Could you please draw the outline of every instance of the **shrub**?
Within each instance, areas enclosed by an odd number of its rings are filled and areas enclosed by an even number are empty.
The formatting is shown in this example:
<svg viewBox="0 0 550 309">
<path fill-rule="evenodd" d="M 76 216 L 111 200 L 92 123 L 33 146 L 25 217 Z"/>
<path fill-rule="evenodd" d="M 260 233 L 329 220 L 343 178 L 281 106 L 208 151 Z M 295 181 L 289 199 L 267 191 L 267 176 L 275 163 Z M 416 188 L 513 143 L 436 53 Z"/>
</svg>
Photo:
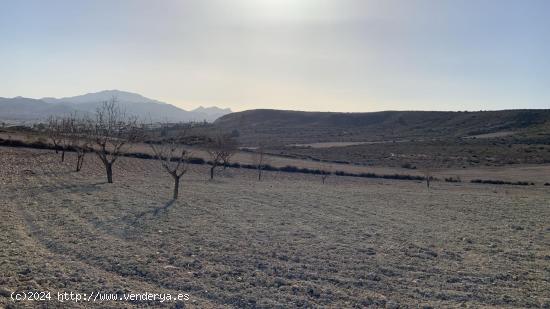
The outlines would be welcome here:
<svg viewBox="0 0 550 309">
<path fill-rule="evenodd" d="M 202 165 L 206 163 L 204 159 L 195 157 L 192 157 L 189 159 L 189 163 L 194 164 L 198 164 Z"/>
<path fill-rule="evenodd" d="M 128 154 L 124 154 L 124 156 L 129 157 L 144 159 L 151 159 L 155 158 L 151 155 L 143 153 L 126 153 Z"/>
<path fill-rule="evenodd" d="M 453 177 L 445 178 L 445 181 L 448 182 L 455 183 L 462 182 L 462 179 L 461 181 L 460 177 L 457 176 L 456 178 Z"/>
<path fill-rule="evenodd" d="M 334 160 L 330 161 L 330 162 L 338 164 L 350 164 L 350 163 L 349 161 L 337 160 Z"/>
<path fill-rule="evenodd" d="M 234 163 L 230 163 L 226 166 L 233 168 L 239 168 L 241 167 L 240 163 L 236 162 Z"/>
<path fill-rule="evenodd" d="M 280 171 L 287 172 L 294 172 L 292 173 L 298 172 L 298 168 L 294 166 L 286 166 L 281 168 L 280 167 Z"/>
<path fill-rule="evenodd" d="M 267 171 L 279 171 L 279 169 L 268 164 L 263 164 L 262 166 L 262 170 Z"/>
<path fill-rule="evenodd" d="M 417 167 L 412 165 L 409 163 L 404 163 L 406 164 L 402 164 L 401 167 L 407 169 L 416 169 Z"/>
</svg>

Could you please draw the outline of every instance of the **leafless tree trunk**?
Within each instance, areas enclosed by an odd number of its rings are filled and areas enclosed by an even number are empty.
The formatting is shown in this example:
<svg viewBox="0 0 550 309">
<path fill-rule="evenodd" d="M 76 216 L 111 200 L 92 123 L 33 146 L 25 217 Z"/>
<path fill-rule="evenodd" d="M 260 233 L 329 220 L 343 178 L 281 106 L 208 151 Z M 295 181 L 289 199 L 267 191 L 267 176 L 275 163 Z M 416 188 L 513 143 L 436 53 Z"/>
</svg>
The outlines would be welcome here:
<svg viewBox="0 0 550 309">
<path fill-rule="evenodd" d="M 136 141 L 140 131 L 138 127 L 136 119 L 127 118 L 124 111 L 118 106 L 116 98 L 113 98 L 109 101 L 103 102 L 96 111 L 95 120 L 92 125 L 90 135 L 93 139 L 94 151 L 105 167 L 108 183 L 113 183 L 113 165 L 124 151 L 128 149 L 131 142 Z"/>
<path fill-rule="evenodd" d="M 182 176 L 174 176 L 174 181 L 173 198 L 174 200 L 178 198 L 179 194 L 179 190 L 180 178 Z"/>
<path fill-rule="evenodd" d="M 77 160 L 76 171 L 77 172 L 79 172 L 81 169 L 83 165 L 84 159 L 84 154 L 86 153 L 81 153 L 83 154 L 78 154 Z"/>
<path fill-rule="evenodd" d="M 114 161 L 112 162 L 104 162 L 106 170 L 107 180 L 108 183 L 113 183 L 113 177 L 112 166 L 114 162 Z"/>
<path fill-rule="evenodd" d="M 215 163 L 213 163 L 210 169 L 210 179 L 212 180 L 214 177 L 214 171 L 217 166 Z"/>
</svg>

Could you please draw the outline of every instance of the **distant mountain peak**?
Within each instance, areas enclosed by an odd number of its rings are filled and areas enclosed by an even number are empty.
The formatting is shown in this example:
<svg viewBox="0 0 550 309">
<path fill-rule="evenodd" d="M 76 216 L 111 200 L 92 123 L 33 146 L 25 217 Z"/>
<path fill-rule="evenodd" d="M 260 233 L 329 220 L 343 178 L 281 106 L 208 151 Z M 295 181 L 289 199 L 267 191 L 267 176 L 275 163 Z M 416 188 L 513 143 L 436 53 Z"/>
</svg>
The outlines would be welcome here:
<svg viewBox="0 0 550 309">
<path fill-rule="evenodd" d="M 49 97 L 45 97 L 39 100 L 30 99 L 22 97 L 1 100 L 0 109 L 0 118 L 35 120 L 39 120 L 50 115 L 59 115 L 71 112 L 79 112 L 94 113 L 98 105 L 115 97 L 120 105 L 125 109 L 127 113 L 145 119 L 149 119 L 155 121 L 168 121 L 172 122 L 189 121 L 213 121 L 222 116 L 232 112 L 229 108 L 207 107 L 201 106 L 194 110 L 188 111 L 167 103 L 145 97 L 140 94 L 116 89 L 88 93 L 83 95 L 59 98 Z"/>
<path fill-rule="evenodd" d="M 207 107 L 203 107 L 202 105 L 192 110 L 194 112 L 225 112 L 230 113 L 232 112 L 230 108 L 220 108 L 215 106 Z"/>
<path fill-rule="evenodd" d="M 51 103 L 58 103 L 62 102 L 71 103 L 89 103 L 106 101 L 111 99 L 114 97 L 119 101 L 129 103 L 146 103 L 167 104 L 167 103 L 145 97 L 139 94 L 131 92 L 113 89 L 111 90 L 104 90 L 96 92 L 89 93 L 82 95 L 70 97 L 65 97 L 57 99 L 55 98 L 42 98 L 42 100 Z"/>
</svg>

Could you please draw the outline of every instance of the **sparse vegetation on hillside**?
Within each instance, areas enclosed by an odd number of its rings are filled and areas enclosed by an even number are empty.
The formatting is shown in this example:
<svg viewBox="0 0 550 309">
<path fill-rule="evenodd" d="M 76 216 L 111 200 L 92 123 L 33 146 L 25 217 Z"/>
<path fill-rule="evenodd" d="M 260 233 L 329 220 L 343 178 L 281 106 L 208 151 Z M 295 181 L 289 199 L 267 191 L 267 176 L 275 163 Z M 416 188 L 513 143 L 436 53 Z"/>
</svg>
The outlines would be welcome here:
<svg viewBox="0 0 550 309">
<path fill-rule="evenodd" d="M 259 140 L 267 140 L 275 138 L 284 145 L 300 143 L 325 142 L 355 142 L 406 139 L 457 138 L 504 131 L 511 131 L 533 136 L 550 123 L 550 110 L 513 110 L 469 112 L 391 111 L 368 113 L 346 113 L 310 112 L 271 110 L 250 110 L 226 115 L 216 120 L 214 124 L 226 130 L 239 130 L 239 142 L 246 145 L 253 144 Z"/>
<path fill-rule="evenodd" d="M 353 145 L 349 146 L 321 148 L 301 147 L 284 147 L 271 149 L 271 153 L 288 157 L 344 163 L 377 166 L 399 167 L 410 169 L 422 169 L 428 166 L 440 168 L 496 166 L 527 164 L 545 164 L 550 163 L 550 142 L 538 141 L 534 143 L 518 141 L 508 138 L 496 138 L 494 139 L 466 139 L 405 141 L 394 143 L 380 143 Z"/>
</svg>

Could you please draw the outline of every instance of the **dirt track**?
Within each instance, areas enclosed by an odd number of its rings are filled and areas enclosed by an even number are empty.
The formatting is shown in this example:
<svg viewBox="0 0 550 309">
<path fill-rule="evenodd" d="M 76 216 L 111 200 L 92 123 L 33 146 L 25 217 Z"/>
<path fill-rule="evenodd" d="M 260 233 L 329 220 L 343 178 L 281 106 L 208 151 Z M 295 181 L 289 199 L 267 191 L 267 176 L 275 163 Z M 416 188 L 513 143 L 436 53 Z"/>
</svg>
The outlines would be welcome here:
<svg viewBox="0 0 550 309">
<path fill-rule="evenodd" d="M 227 169 L 213 182 L 207 181 L 207 166 L 195 166 L 182 183 L 182 199 L 170 205 L 171 181 L 152 160 L 122 158 L 115 165 L 115 184 L 105 184 L 103 172 L 95 158 L 89 156 L 81 173 L 72 172 L 73 154 L 69 154 L 66 164 L 60 164 L 52 151 L 0 148 L 0 211 L 1 215 L 0 230 L 0 286 L 3 292 L 38 290 L 60 291 L 151 292 L 190 293 L 191 299 L 184 304 L 188 307 L 275 307 L 324 306 L 336 308 L 367 307 L 461 307 L 517 308 L 550 306 L 550 190 L 543 187 L 505 187 L 437 182 L 429 192 L 423 184 L 411 181 L 387 181 L 330 176 L 326 185 L 313 175 L 267 173 L 264 182 L 256 182 L 254 171 Z M 94 304 L 98 307 L 146 306 L 142 303 L 111 303 Z M 0 295 L 0 305 L 14 305 L 5 297 Z M 36 307 L 36 302 L 20 302 L 17 306 Z M 148 305 L 171 307 L 176 303 L 152 303 Z M 90 308 L 90 302 L 70 305 Z M 63 305 L 51 300 L 49 307 Z"/>
</svg>

